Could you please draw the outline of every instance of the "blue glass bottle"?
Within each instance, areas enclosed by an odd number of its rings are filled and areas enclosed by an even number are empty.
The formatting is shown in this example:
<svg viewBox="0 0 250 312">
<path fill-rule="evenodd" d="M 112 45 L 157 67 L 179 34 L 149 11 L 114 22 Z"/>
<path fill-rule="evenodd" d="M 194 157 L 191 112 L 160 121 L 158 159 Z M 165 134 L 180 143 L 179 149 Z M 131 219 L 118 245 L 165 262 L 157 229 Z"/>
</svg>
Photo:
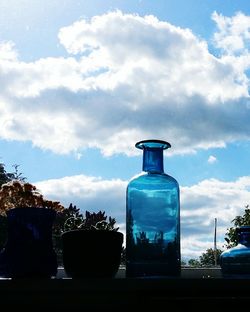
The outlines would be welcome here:
<svg viewBox="0 0 250 312">
<path fill-rule="evenodd" d="M 172 147 L 168 142 L 159 140 L 145 140 L 136 143 L 135 147 L 143 150 L 143 172 L 134 178 L 128 183 L 126 195 L 126 277 L 154 277 L 177 276 L 180 274 L 180 214 L 179 183 L 172 177 L 164 173 L 163 154 L 163 150 Z"/>
<path fill-rule="evenodd" d="M 236 229 L 238 236 L 238 244 L 234 247 L 228 249 L 223 252 L 220 256 L 220 263 L 222 274 L 225 276 L 236 275 L 238 274 L 250 277 L 250 226 L 241 226 Z"/>
</svg>

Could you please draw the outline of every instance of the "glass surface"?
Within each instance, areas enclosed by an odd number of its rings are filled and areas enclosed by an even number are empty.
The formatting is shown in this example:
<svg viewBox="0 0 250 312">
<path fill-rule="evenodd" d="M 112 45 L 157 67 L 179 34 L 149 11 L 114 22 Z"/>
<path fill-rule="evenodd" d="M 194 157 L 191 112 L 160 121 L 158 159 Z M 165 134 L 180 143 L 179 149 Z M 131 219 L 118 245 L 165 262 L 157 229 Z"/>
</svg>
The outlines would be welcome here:
<svg viewBox="0 0 250 312">
<path fill-rule="evenodd" d="M 242 226 L 238 228 L 237 229 L 239 240 L 237 246 L 231 248 L 223 252 L 220 257 L 220 264 L 222 271 L 223 275 L 234 274 L 244 274 L 250 275 L 250 226 Z"/>
<path fill-rule="evenodd" d="M 163 150 L 171 146 L 168 142 L 156 140 L 149 140 L 136 143 L 136 147 L 143 148 L 143 172 L 139 175 L 131 180 L 127 186 L 126 203 L 126 234 L 126 277 L 140 277 L 180 275 L 180 218 L 179 187 L 178 182 L 172 177 L 164 173 L 163 164 Z"/>
</svg>

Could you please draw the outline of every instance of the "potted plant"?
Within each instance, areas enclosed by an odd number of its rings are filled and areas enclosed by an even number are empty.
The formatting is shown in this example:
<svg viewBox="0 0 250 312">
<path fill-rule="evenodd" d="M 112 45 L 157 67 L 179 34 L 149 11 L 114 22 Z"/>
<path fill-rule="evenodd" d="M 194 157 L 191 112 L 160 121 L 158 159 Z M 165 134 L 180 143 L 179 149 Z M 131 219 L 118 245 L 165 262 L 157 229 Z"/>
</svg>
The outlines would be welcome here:
<svg viewBox="0 0 250 312">
<path fill-rule="evenodd" d="M 64 232 L 62 233 L 63 261 L 64 269 L 68 277 L 76 278 L 83 277 L 114 277 L 118 271 L 121 259 L 123 240 L 123 233 L 119 232 L 119 228 L 115 227 L 116 221 L 114 218 L 107 218 L 105 211 L 93 212 L 85 211 L 85 218 L 81 214 L 76 217 L 68 218 L 65 222 Z"/>
<path fill-rule="evenodd" d="M 58 202 L 45 199 L 35 186 L 30 183 L 14 180 L 2 185 L 0 189 L 0 215 L 7 217 L 7 239 L 3 249 L 0 251 L 0 276 L 15 278 L 24 277 L 51 277 L 57 275 L 57 257 L 53 248 L 52 237 L 52 228 L 57 212 L 61 211 L 65 208 Z"/>
</svg>

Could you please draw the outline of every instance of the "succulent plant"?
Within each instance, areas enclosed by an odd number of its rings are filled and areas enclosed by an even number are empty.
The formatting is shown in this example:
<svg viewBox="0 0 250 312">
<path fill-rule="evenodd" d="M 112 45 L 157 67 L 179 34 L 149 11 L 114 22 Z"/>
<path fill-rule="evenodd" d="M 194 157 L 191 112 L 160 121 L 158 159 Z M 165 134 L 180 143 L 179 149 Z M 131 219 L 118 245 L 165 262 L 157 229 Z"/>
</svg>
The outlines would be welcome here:
<svg viewBox="0 0 250 312">
<path fill-rule="evenodd" d="M 80 214 L 80 215 L 76 217 L 74 216 L 70 217 L 65 221 L 64 226 L 64 231 L 72 230 L 76 229 L 89 230 L 97 230 L 114 231 L 118 231 L 119 227 L 115 227 L 116 219 L 109 216 L 109 217 L 107 221 L 107 216 L 105 215 L 105 211 L 93 212 L 85 211 L 85 217 L 82 217 L 84 216 Z"/>
</svg>

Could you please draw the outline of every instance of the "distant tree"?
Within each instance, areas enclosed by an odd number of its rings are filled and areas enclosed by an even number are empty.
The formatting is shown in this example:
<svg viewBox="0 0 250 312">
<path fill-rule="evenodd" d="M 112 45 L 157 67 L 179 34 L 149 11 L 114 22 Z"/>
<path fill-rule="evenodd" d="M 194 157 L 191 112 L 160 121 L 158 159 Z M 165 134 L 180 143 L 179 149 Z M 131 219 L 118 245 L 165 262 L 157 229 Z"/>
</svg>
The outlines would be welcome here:
<svg viewBox="0 0 250 312">
<path fill-rule="evenodd" d="M 10 172 L 11 178 L 11 180 L 17 180 L 23 182 L 24 182 L 28 179 L 24 176 L 23 177 L 23 173 L 19 171 L 19 166 L 21 165 L 15 164 L 11 166 L 15 169 L 14 170 L 11 174 Z"/>
<path fill-rule="evenodd" d="M 215 264 L 215 250 L 211 248 L 208 248 L 205 253 L 201 253 L 203 254 L 199 257 L 200 264 L 203 266 L 214 266 Z M 216 252 L 216 258 L 217 264 L 219 263 L 220 253 L 221 255 L 222 251 L 221 249 L 217 249 Z"/>
<path fill-rule="evenodd" d="M 9 182 L 11 180 L 10 175 L 11 174 L 7 173 L 5 169 L 5 165 L 2 163 L 0 163 L 0 186 L 5 183 Z"/>
<path fill-rule="evenodd" d="M 225 246 L 227 249 L 236 246 L 238 243 L 238 235 L 236 231 L 236 228 L 244 225 L 250 225 L 250 209 L 248 203 L 245 207 L 244 214 L 241 216 L 237 216 L 230 222 L 232 222 L 234 226 L 227 229 L 227 231 L 225 235 L 225 239 L 226 243 Z"/>
<path fill-rule="evenodd" d="M 7 172 L 5 168 L 5 164 L 1 163 L 0 164 L 0 188 L 2 184 L 9 182 L 13 180 L 25 181 L 26 179 L 26 177 L 24 177 L 22 172 L 19 172 L 19 168 L 18 170 L 19 165 L 15 164 L 11 166 L 14 167 L 14 171 L 12 172 Z"/>
<path fill-rule="evenodd" d="M 193 267 L 197 267 L 201 266 L 201 262 L 200 264 L 199 260 L 195 259 L 191 259 L 188 261 L 188 265 Z"/>
</svg>

